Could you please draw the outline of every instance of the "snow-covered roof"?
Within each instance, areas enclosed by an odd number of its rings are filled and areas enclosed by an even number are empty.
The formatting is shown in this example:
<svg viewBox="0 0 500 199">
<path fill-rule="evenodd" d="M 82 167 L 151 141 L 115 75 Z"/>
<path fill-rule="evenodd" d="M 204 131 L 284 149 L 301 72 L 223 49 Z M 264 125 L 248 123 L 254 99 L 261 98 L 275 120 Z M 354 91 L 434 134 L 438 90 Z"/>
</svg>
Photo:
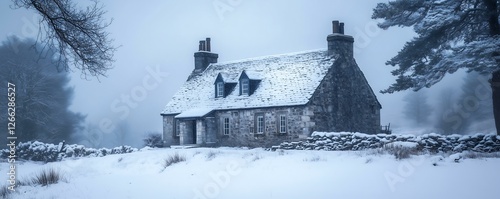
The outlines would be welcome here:
<svg viewBox="0 0 500 199">
<path fill-rule="evenodd" d="M 309 100 L 329 69 L 333 64 L 334 58 L 329 56 L 326 50 L 311 51 L 262 57 L 241 60 L 214 64 L 209 65 L 206 70 L 199 75 L 194 76 L 187 81 L 172 98 L 165 107 L 161 114 L 175 114 L 184 113 L 180 116 L 191 115 L 193 112 L 200 113 L 194 110 L 217 110 L 282 106 L 305 105 Z M 222 98 L 216 98 L 214 84 L 218 74 L 222 74 L 223 78 L 235 81 L 235 77 L 239 77 L 243 71 L 251 78 L 260 79 L 258 87 L 250 96 L 244 95 L 240 95 L 239 88 L 239 82 L 227 96 Z"/>
<path fill-rule="evenodd" d="M 198 117 L 202 117 L 208 114 L 213 111 L 213 109 L 204 107 L 199 107 L 195 108 L 189 109 L 175 116 L 175 118 L 189 118 Z"/>
<path fill-rule="evenodd" d="M 220 74 L 222 78 L 225 83 L 236 83 L 238 80 L 239 75 L 237 74 L 230 74 L 225 72 L 221 72 Z M 215 82 L 215 79 L 214 80 Z"/>
<path fill-rule="evenodd" d="M 262 80 L 263 78 L 262 71 L 255 71 L 249 70 L 245 70 L 244 72 L 248 77 L 248 79 L 253 80 Z"/>
</svg>

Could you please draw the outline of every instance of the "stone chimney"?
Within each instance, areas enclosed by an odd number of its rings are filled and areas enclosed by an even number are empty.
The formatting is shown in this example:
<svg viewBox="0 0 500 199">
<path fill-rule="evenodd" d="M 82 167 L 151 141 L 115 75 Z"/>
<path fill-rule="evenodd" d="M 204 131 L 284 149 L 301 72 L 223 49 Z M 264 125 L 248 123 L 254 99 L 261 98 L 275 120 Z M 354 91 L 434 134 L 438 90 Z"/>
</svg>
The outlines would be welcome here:
<svg viewBox="0 0 500 199">
<path fill-rule="evenodd" d="M 332 22 L 332 26 L 333 32 L 332 34 L 328 35 L 327 39 L 328 43 L 328 53 L 331 54 L 336 54 L 344 57 L 348 57 L 352 58 L 353 56 L 353 45 L 354 39 L 353 37 L 348 35 L 344 35 L 344 23 L 340 23 L 340 22 L 336 20 Z"/>
<path fill-rule="evenodd" d="M 213 63 L 217 63 L 218 55 L 218 54 L 210 52 L 211 50 L 211 40 L 210 38 L 206 38 L 206 40 L 204 40 L 200 41 L 199 46 L 199 51 L 194 53 L 195 63 L 195 69 L 192 73 L 200 73 L 204 71 L 208 66 L 209 64 Z"/>
</svg>

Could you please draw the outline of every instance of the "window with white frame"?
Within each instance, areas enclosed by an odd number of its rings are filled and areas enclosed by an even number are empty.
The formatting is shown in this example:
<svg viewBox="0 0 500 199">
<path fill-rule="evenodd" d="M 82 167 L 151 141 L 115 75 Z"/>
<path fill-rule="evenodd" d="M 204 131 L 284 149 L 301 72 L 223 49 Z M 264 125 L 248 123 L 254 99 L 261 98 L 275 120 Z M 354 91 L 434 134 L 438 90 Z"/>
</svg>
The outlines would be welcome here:
<svg viewBox="0 0 500 199">
<path fill-rule="evenodd" d="M 223 134 L 225 135 L 229 135 L 230 131 L 230 120 L 227 116 L 226 118 L 223 118 Z"/>
<path fill-rule="evenodd" d="M 180 121 L 179 120 L 175 120 L 175 134 L 177 137 L 180 136 Z"/>
<path fill-rule="evenodd" d="M 286 125 L 287 121 L 286 115 L 280 115 L 279 120 L 279 133 L 286 133 L 287 129 Z"/>
<path fill-rule="evenodd" d="M 247 79 L 242 79 L 241 82 L 241 94 L 244 95 L 249 95 L 249 80 Z"/>
<path fill-rule="evenodd" d="M 264 116 L 262 115 L 260 115 L 256 117 L 256 131 L 257 129 L 256 133 L 259 134 L 263 134 L 265 129 L 264 124 L 265 124 L 264 121 Z"/>
<path fill-rule="evenodd" d="M 222 82 L 218 82 L 216 85 L 217 97 L 223 97 L 224 95 L 224 83 Z"/>
</svg>

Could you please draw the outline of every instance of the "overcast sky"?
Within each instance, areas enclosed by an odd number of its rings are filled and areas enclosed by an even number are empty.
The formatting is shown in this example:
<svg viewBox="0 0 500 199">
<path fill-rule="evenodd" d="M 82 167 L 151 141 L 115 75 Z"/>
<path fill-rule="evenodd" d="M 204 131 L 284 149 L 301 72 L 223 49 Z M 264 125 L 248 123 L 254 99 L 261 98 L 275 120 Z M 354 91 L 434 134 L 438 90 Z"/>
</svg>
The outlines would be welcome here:
<svg viewBox="0 0 500 199">
<path fill-rule="evenodd" d="M 114 20 L 108 29 L 116 46 L 120 46 L 115 55 L 114 68 L 108 72 L 107 78 L 85 80 L 81 78 L 79 71 L 74 70 L 71 83 L 75 88 L 72 110 L 88 115 L 87 122 L 98 126 L 103 123 L 117 125 L 127 132 L 127 137 L 124 142 L 137 146 L 143 134 L 149 131 L 162 132 L 162 120 L 160 113 L 165 105 L 186 79 L 194 67 L 193 53 L 198 50 L 198 42 L 206 37 L 212 37 L 212 51 L 219 54 L 219 61 L 227 61 L 253 57 L 325 48 L 327 35 L 331 33 L 331 20 L 339 20 L 345 22 L 345 33 L 355 38 L 355 58 L 382 105 L 382 124 L 392 123 L 396 125 L 401 122 L 401 97 L 404 93 L 390 94 L 380 94 L 379 91 L 388 87 L 396 79 L 389 74 L 392 68 L 383 64 L 402 48 L 405 42 L 415 36 L 412 29 L 392 28 L 388 30 L 377 29 L 375 21 L 371 19 L 372 10 L 380 0 L 318 0 L 314 1 L 306 0 L 209 0 L 187 1 L 180 0 L 162 1 L 117 1 L 105 0 L 101 2 L 107 11 L 106 17 Z M 24 9 L 10 10 L 11 1 L 0 1 L 0 8 L 0 40 L 4 40 L 9 34 L 24 37 L 36 37 L 37 15 Z M 445 82 L 461 81 L 461 77 L 447 77 Z M 103 138 L 102 143 L 114 143 L 109 138 Z"/>
</svg>

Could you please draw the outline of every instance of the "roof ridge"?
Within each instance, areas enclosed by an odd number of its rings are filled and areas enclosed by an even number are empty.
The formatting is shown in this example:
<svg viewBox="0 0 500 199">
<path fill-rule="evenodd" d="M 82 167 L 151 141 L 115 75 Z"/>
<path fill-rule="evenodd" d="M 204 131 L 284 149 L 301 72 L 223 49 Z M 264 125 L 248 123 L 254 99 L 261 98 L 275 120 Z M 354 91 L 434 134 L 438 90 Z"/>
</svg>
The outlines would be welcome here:
<svg viewBox="0 0 500 199">
<path fill-rule="evenodd" d="M 327 49 L 325 48 L 321 48 L 319 49 L 308 50 L 293 52 L 287 53 L 283 53 L 271 55 L 267 55 L 254 57 L 240 59 L 234 60 L 226 61 L 210 64 L 211 65 L 221 65 L 232 64 L 236 63 L 252 61 L 259 60 L 274 58 L 286 56 L 293 56 L 303 54 L 312 53 L 316 52 L 327 51 Z"/>
</svg>

